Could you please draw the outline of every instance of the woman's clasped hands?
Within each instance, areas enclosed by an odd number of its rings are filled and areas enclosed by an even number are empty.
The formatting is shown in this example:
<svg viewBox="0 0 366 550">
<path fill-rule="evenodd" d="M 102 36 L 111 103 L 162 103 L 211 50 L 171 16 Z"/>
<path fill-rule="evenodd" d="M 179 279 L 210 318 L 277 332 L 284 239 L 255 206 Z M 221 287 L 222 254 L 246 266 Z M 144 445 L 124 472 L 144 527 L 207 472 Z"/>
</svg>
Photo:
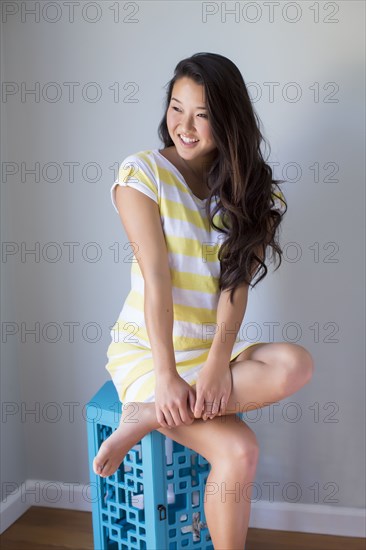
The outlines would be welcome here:
<svg viewBox="0 0 366 550">
<path fill-rule="evenodd" d="M 173 428 L 183 424 L 190 425 L 194 420 L 193 412 L 195 403 L 195 390 L 180 376 L 178 372 L 171 373 L 156 376 L 155 399 L 155 407 L 157 419 L 161 426 L 165 428 Z"/>
<path fill-rule="evenodd" d="M 190 425 L 196 419 L 201 418 L 205 420 L 214 418 L 216 415 L 221 416 L 225 414 L 226 408 L 232 389 L 232 376 L 229 363 L 226 368 L 220 363 L 206 363 L 199 372 L 195 389 L 180 376 L 178 372 L 165 373 L 156 377 L 155 398 L 155 405 L 157 420 L 163 428 L 174 428 L 183 424 Z"/>
<path fill-rule="evenodd" d="M 199 373 L 196 384 L 196 402 L 194 410 L 194 414 L 195 418 L 200 418 L 202 414 L 202 420 L 213 419 L 216 415 L 221 416 L 225 413 L 226 408 L 232 389 L 232 375 L 229 363 L 226 367 L 219 363 L 207 363 L 207 361 Z"/>
</svg>

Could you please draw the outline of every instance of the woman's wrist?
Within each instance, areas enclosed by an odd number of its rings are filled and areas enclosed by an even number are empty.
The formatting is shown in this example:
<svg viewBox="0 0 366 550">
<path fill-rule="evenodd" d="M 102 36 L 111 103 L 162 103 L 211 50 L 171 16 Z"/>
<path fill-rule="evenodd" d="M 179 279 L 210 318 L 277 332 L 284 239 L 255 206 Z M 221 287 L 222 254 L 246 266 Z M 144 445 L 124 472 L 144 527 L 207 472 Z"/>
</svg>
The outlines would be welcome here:
<svg viewBox="0 0 366 550">
<path fill-rule="evenodd" d="M 162 367 L 155 369 L 155 375 L 157 379 L 162 380 L 160 379 L 174 378 L 180 375 L 178 373 L 175 365 L 170 367 L 171 366 Z"/>
<path fill-rule="evenodd" d="M 207 359 L 204 365 L 204 368 L 208 370 L 216 370 L 220 372 L 221 370 L 221 373 L 224 369 L 228 369 L 230 366 L 230 356 L 228 359 L 225 355 L 225 357 L 217 357 L 213 358 L 213 357 Z"/>
</svg>

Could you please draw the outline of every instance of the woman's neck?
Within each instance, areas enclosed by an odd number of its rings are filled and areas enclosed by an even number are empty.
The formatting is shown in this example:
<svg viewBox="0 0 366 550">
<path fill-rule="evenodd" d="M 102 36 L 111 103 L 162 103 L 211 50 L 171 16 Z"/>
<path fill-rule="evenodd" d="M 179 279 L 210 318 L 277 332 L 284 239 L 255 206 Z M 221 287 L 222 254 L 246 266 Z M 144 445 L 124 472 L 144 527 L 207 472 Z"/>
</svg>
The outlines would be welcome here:
<svg viewBox="0 0 366 550">
<path fill-rule="evenodd" d="M 206 183 L 208 178 L 208 173 L 210 168 L 213 161 L 216 156 L 216 151 L 212 151 L 209 155 L 206 155 L 202 158 L 195 159 L 192 161 L 187 161 L 177 153 L 175 146 L 173 146 L 175 155 L 182 168 L 189 172 L 192 178 L 200 182 Z"/>
</svg>

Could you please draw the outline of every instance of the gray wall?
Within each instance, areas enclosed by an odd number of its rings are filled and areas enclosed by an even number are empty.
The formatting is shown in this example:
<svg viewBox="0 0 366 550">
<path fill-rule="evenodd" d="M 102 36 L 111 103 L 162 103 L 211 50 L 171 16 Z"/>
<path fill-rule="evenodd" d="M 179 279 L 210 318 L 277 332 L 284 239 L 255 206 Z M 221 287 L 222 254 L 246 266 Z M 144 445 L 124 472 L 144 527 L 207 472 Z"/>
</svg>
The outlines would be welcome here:
<svg viewBox="0 0 366 550">
<path fill-rule="evenodd" d="M 19 171 L 2 182 L 2 238 L 20 249 L 2 261 L 3 320 L 19 331 L 3 343 L 2 398 L 20 409 L 1 424 L 6 443 L 1 446 L 2 481 L 18 483 L 26 478 L 88 483 L 86 426 L 82 408 L 108 377 L 105 367 L 110 328 L 117 317 L 129 288 L 129 265 L 124 259 L 123 246 L 128 240 L 110 201 L 109 191 L 119 162 L 129 153 L 160 146 L 156 132 L 163 110 L 164 87 L 179 60 L 201 50 L 224 54 L 236 63 L 249 87 L 271 148 L 271 161 L 279 163 L 274 176 L 290 180 L 283 188 L 290 206 L 280 235 L 286 258 L 278 271 L 272 272 L 251 292 L 244 324 L 257 323 L 260 329 L 259 341 L 296 341 L 310 350 L 317 366 L 311 383 L 279 405 L 248 414 L 248 421 L 258 436 L 262 452 L 256 478 L 264 500 L 269 500 L 268 483 L 275 483 L 274 501 L 297 499 L 288 482 L 301 489 L 299 502 L 351 507 L 364 507 L 364 337 L 364 161 L 364 75 L 363 2 L 334 2 L 337 13 L 320 1 L 318 23 L 310 2 L 281 3 L 270 22 L 269 8 L 259 1 L 255 5 L 263 12 L 256 23 L 254 9 L 237 17 L 221 12 L 220 3 L 180 2 L 141 2 L 121 12 L 116 23 L 108 2 L 99 2 L 101 18 L 94 24 L 81 17 L 81 3 L 71 24 L 66 7 L 61 7 L 60 20 L 52 24 L 44 19 L 56 16 L 52 9 L 37 22 L 30 15 L 23 23 L 18 13 L 3 23 L 2 79 L 31 88 L 39 82 L 42 92 L 38 101 L 17 91 L 2 104 L 2 160 L 15 163 Z M 61 173 L 57 182 L 28 174 L 21 180 L 20 163 L 30 168 L 38 162 L 43 170 L 48 162 L 58 163 Z M 98 102 L 88 102 L 81 92 L 86 83 L 97 82 L 103 94 Z M 87 181 L 82 169 L 89 163 L 96 163 L 101 171 L 98 181 Z M 58 102 L 47 100 L 46 83 L 57 82 L 62 94 Z M 20 248 L 40 247 L 41 257 L 21 256 Z M 66 82 L 78 82 L 74 102 L 69 101 Z M 110 87 L 119 82 L 120 100 L 115 102 Z M 76 242 L 74 262 L 69 259 L 68 242 Z M 78 162 L 72 181 L 65 163 Z M 38 323 L 41 330 L 39 337 L 24 333 Z M 137 89 L 136 102 L 128 102 L 132 82 Z M 95 250 L 86 244 L 97 243 L 101 256 L 93 262 Z M 68 331 L 68 323 L 77 323 L 73 340 Z M 113 248 L 119 242 L 120 261 L 114 259 Z M 273 100 L 269 96 L 269 82 L 276 82 Z M 56 248 L 46 245 L 56 243 L 61 257 L 54 261 Z M 257 339 L 252 324 L 246 336 Z M 296 5 L 302 13 L 298 21 L 294 21 Z M 204 18 L 203 9 L 218 11 Z M 276 323 L 273 335 L 269 333 L 269 323 Z M 74 402 L 74 419 L 70 415 L 70 402 Z M 89 327 L 90 322 L 100 328 L 98 333 Z M 85 16 L 92 18 L 95 12 L 91 9 Z M 36 409 L 37 414 L 19 414 Z M 91 168 L 87 174 L 92 179 L 95 174 Z M 294 102 L 295 86 L 299 96 Z"/>
</svg>

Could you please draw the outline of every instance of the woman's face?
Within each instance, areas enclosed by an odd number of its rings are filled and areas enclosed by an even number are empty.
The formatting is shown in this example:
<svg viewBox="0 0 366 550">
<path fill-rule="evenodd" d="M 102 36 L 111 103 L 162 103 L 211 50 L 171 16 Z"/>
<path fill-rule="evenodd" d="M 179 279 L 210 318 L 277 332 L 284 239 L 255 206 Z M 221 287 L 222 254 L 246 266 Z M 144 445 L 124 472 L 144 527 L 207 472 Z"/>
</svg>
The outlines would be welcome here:
<svg viewBox="0 0 366 550">
<path fill-rule="evenodd" d="M 174 143 L 177 153 L 186 160 L 191 160 L 204 157 L 208 158 L 212 158 L 212 153 L 216 148 L 212 135 L 206 107 L 204 86 L 197 83 L 188 77 L 182 77 L 174 84 L 167 112 L 167 125 L 170 136 Z M 194 139 L 193 143 L 184 143 L 182 138 Z"/>
</svg>

